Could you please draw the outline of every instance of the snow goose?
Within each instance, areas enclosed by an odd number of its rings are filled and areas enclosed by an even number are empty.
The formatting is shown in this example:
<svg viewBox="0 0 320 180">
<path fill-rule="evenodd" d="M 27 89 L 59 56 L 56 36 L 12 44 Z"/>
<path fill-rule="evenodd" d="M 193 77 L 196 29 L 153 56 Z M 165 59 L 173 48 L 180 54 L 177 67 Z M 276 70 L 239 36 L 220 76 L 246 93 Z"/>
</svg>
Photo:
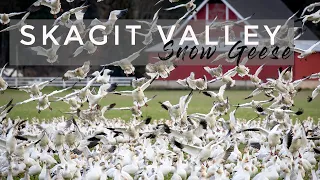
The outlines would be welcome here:
<svg viewBox="0 0 320 180">
<path fill-rule="evenodd" d="M 307 101 L 310 102 L 314 99 L 315 99 L 318 94 L 319 94 L 320 90 L 320 85 L 318 85 L 313 91 L 311 96 L 308 96 Z"/>
<path fill-rule="evenodd" d="M 228 86 L 229 84 L 231 88 L 232 87 L 235 85 L 235 80 L 232 79 L 237 73 L 234 68 L 229 70 L 221 76 L 216 78 L 209 81 L 208 80 L 208 84 L 211 83 L 218 82 L 216 81 L 221 81 L 227 84 Z"/>
<path fill-rule="evenodd" d="M 149 124 L 151 121 L 151 117 L 147 117 L 147 118 L 138 124 L 136 125 L 131 125 L 127 128 L 117 127 L 112 127 L 107 129 L 114 131 L 115 132 L 120 132 L 124 134 L 130 138 L 130 137 L 136 139 L 138 138 L 140 134 L 139 133 L 144 126 Z"/>
<path fill-rule="evenodd" d="M 218 142 L 214 140 L 210 142 L 203 147 L 189 145 L 181 143 L 175 140 L 173 140 L 174 145 L 181 149 L 183 151 L 191 155 L 193 159 L 194 157 L 196 161 L 206 161 L 209 157 L 210 159 L 211 152 L 213 147 L 217 146 L 226 140 L 224 139 L 229 136 L 230 135 L 229 132 L 226 136 L 227 137 L 222 138 L 223 139 L 218 141 Z"/>
<path fill-rule="evenodd" d="M 108 93 L 112 92 L 117 88 L 117 84 L 115 83 L 111 83 L 113 84 L 105 84 L 101 85 L 97 94 L 95 95 L 91 93 L 93 92 L 89 91 L 88 96 L 89 107 L 92 108 L 97 104 L 99 103 L 101 99 L 105 97 L 105 96 L 109 94 Z"/>
<path fill-rule="evenodd" d="M 0 31 L 0 33 L 3 32 L 9 31 L 17 29 L 20 31 L 23 26 L 26 25 L 25 21 L 28 17 L 30 14 L 30 12 L 27 12 L 17 24 L 13 25 L 10 26 Z"/>
<path fill-rule="evenodd" d="M 178 5 L 170 8 L 167 8 L 164 10 L 169 11 L 183 7 L 185 7 L 189 13 L 190 12 L 191 12 L 195 10 L 196 8 L 195 0 L 191 0 L 187 3 Z"/>
<path fill-rule="evenodd" d="M 220 65 L 214 68 L 211 68 L 207 66 L 204 67 L 204 70 L 207 72 L 214 78 L 222 76 L 222 66 L 220 63 Z"/>
<path fill-rule="evenodd" d="M 254 85 L 259 84 L 263 81 L 258 77 L 263 68 L 265 64 L 264 64 L 262 65 L 256 70 L 255 74 L 247 74 L 247 75 L 250 79 L 250 80 Z"/>
<path fill-rule="evenodd" d="M 187 78 L 183 79 L 179 79 L 178 78 L 177 83 L 185 87 L 188 87 L 194 90 L 198 89 L 197 88 L 194 79 L 195 81 L 195 76 L 194 72 L 191 72 L 189 76 Z"/>
<path fill-rule="evenodd" d="M 14 87 L 16 88 L 11 87 L 11 89 L 17 89 L 21 91 L 26 91 L 24 92 L 30 93 L 30 97 L 33 98 L 33 97 L 36 98 L 42 95 L 41 89 L 42 90 L 44 88 L 56 79 L 57 78 L 53 78 L 53 79 L 46 81 L 38 83 L 33 83 L 32 85 L 26 86 Z"/>
<path fill-rule="evenodd" d="M 65 12 L 55 20 L 53 26 L 58 25 L 66 26 L 66 27 L 70 28 L 72 24 L 72 21 L 70 19 L 71 15 L 72 15 L 80 11 L 83 11 L 89 7 L 89 5 L 85 5 L 86 3 L 85 4 L 75 8 L 70 9 L 70 10 Z"/>
<path fill-rule="evenodd" d="M 24 12 L 11 12 L 13 13 L 5 14 L 7 13 L 0 14 L 0 23 L 4 25 L 9 24 L 10 22 L 10 17 L 16 16 L 19 15 L 26 13 Z"/>
<path fill-rule="evenodd" d="M 157 75 L 158 75 L 162 78 L 166 78 L 169 77 L 170 73 L 177 67 L 174 63 L 173 61 L 177 61 L 178 59 L 175 57 L 173 57 L 165 61 L 161 60 L 157 62 L 152 64 L 153 63 L 148 63 L 146 66 L 146 74 L 149 76 L 153 77 Z M 159 59 L 158 56 L 157 59 Z"/>
<path fill-rule="evenodd" d="M 47 57 L 47 62 L 51 64 L 59 61 L 57 61 L 57 60 L 59 56 L 57 55 L 57 51 L 58 51 L 60 47 L 59 42 L 60 44 L 61 37 L 59 37 L 55 40 L 59 43 L 57 44 L 56 45 L 53 41 L 51 47 L 52 48 L 46 49 L 44 49 L 44 48 L 40 46 L 32 47 L 30 48 L 31 50 L 36 52 L 38 56 L 43 56 Z"/>
<path fill-rule="evenodd" d="M 139 57 L 141 52 L 147 47 L 145 45 L 145 47 L 136 52 L 125 58 L 118 61 L 113 62 L 113 63 L 102 65 L 103 66 L 108 66 L 112 65 L 115 66 L 119 66 L 124 72 L 127 76 L 130 74 L 134 74 L 135 68 L 132 64 L 132 60 L 133 61 Z"/>
<path fill-rule="evenodd" d="M 215 99 L 219 102 L 224 102 L 225 100 L 223 96 L 224 96 L 224 93 L 226 88 L 226 84 L 225 84 L 221 86 L 220 85 L 219 91 L 220 92 L 216 93 L 212 91 L 207 91 L 201 92 L 205 95 L 211 97 Z"/>
<path fill-rule="evenodd" d="M 63 80 L 67 80 L 71 78 L 76 78 L 80 80 L 80 79 L 84 79 L 87 75 L 90 70 L 90 61 L 85 61 L 87 62 L 84 62 L 83 66 L 80 67 L 75 69 L 76 70 L 69 70 L 64 74 L 62 78 Z"/>
<path fill-rule="evenodd" d="M 3 73 L 7 64 L 6 63 L 2 69 L 1 68 L 0 75 L 0 93 L 2 93 L 7 89 L 8 85 L 8 84 L 3 78 Z"/>
<path fill-rule="evenodd" d="M 96 19 L 92 20 L 91 24 L 89 25 L 89 29 L 97 25 L 101 25 L 106 27 L 105 30 L 101 29 L 100 28 L 101 32 L 105 35 L 108 35 L 112 33 L 114 28 L 115 22 L 120 18 L 126 15 L 128 11 L 128 9 L 124 9 L 122 10 L 115 10 L 111 11 L 107 22 L 101 22 L 100 20 Z"/>
<path fill-rule="evenodd" d="M 129 107 L 113 108 L 113 110 L 127 110 L 131 111 L 132 115 L 135 119 L 141 117 L 142 117 L 142 113 L 141 108 L 138 108 L 140 107 L 133 105 L 135 106 Z M 157 95 L 154 95 L 154 96 L 146 101 L 146 103 L 147 103 L 155 98 Z"/>
<path fill-rule="evenodd" d="M 44 0 L 38 0 L 32 4 L 28 9 L 29 12 L 33 12 L 37 11 L 42 7 L 40 6 L 45 6 L 49 8 L 50 8 L 50 13 L 54 15 L 58 14 L 62 9 L 61 8 L 61 4 L 60 0 L 54 0 L 50 1 Z"/>
<path fill-rule="evenodd" d="M 136 106 L 141 107 L 145 105 L 147 106 L 146 101 L 147 103 L 148 98 L 146 97 L 145 96 L 144 92 L 151 84 L 155 79 L 156 77 L 154 78 L 149 80 L 141 86 L 139 86 L 135 89 L 131 91 L 117 91 L 112 93 L 114 94 L 128 96 L 132 96 L 133 100 L 133 104 Z"/>
<path fill-rule="evenodd" d="M 296 52 L 301 54 L 297 56 L 300 60 L 301 59 L 305 58 L 310 55 L 315 53 L 317 52 L 313 50 L 314 48 L 320 44 L 320 41 L 318 41 L 318 42 L 312 45 L 312 46 L 305 50 L 300 49 L 295 47 L 294 50 Z"/>
<path fill-rule="evenodd" d="M 103 84 L 111 83 L 110 82 L 110 74 L 113 73 L 113 70 L 105 69 L 104 68 L 101 72 L 97 71 L 96 70 L 93 74 L 92 72 L 92 75 L 97 78 L 96 81 L 97 82 Z"/>
<path fill-rule="evenodd" d="M 158 102 L 160 103 L 162 108 L 168 111 L 170 117 L 175 123 L 179 123 L 179 121 L 185 122 L 186 120 L 186 111 L 191 100 L 193 93 L 193 91 L 192 90 L 189 94 L 181 97 L 180 96 L 179 103 L 175 105 L 173 105 L 168 101 L 162 102 Z"/>
<path fill-rule="evenodd" d="M 53 95 L 61 93 L 70 89 L 73 88 L 74 85 L 67 88 L 60 90 L 56 90 L 52 92 L 49 94 L 45 94 L 41 96 L 35 98 L 35 97 L 28 99 L 24 101 L 19 102 L 13 105 L 14 106 L 25 104 L 34 101 L 38 101 L 38 103 L 36 107 L 38 109 L 38 113 L 39 113 L 44 110 L 48 108 L 51 110 L 53 109 L 50 106 L 51 102 L 49 101 L 49 97 L 53 96 Z"/>
<path fill-rule="evenodd" d="M 275 126 L 271 129 L 271 131 L 266 130 L 262 128 L 251 128 L 243 129 L 237 132 L 255 131 L 258 131 L 266 135 L 268 140 L 268 143 L 270 147 L 274 147 L 274 148 L 279 144 L 281 143 L 281 138 L 282 132 L 277 128 L 281 125 L 279 124 Z"/>
</svg>

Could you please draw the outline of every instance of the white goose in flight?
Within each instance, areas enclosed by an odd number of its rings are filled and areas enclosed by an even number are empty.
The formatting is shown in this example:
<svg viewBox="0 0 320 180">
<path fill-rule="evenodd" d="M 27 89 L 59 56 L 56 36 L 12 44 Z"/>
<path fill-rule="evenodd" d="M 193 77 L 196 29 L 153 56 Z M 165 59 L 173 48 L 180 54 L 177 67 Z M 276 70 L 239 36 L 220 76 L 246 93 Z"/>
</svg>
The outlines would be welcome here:
<svg viewBox="0 0 320 180">
<path fill-rule="evenodd" d="M 13 105 L 14 106 L 25 104 L 34 101 L 38 101 L 38 103 L 36 107 L 38 109 L 38 113 L 39 113 L 44 110 L 48 108 L 51 110 L 53 109 L 50 106 L 51 102 L 49 101 L 49 97 L 50 97 L 56 94 L 61 93 L 74 87 L 75 83 L 74 85 L 64 89 L 60 90 L 56 90 L 52 92 L 49 94 L 45 94 L 41 96 L 34 98 L 36 97 L 31 98 L 21 102 L 19 102 Z"/>
<path fill-rule="evenodd" d="M 96 76 L 96 82 L 103 84 L 108 84 L 110 81 L 110 74 L 113 73 L 113 70 L 107 69 L 103 69 L 101 72 L 97 71 L 96 71 L 93 73 L 92 74 L 95 78 Z"/>
<path fill-rule="evenodd" d="M 156 77 L 154 78 L 149 80 L 141 86 L 139 86 L 135 89 L 131 91 L 121 91 L 113 92 L 113 94 L 128 96 L 132 96 L 134 105 L 139 107 L 140 109 L 143 106 L 149 106 L 146 103 L 148 100 L 147 96 L 146 98 L 144 92 L 151 84 L 156 78 Z"/>
<path fill-rule="evenodd" d="M 72 21 L 70 19 L 71 15 L 80 12 L 78 11 L 82 11 L 89 7 L 89 5 L 82 5 L 82 6 L 70 9 L 70 10 L 65 12 L 60 16 L 56 19 L 53 25 L 53 26 L 58 25 L 62 25 L 67 27 L 70 28 L 72 24 Z"/>
<path fill-rule="evenodd" d="M 49 8 L 50 8 L 50 13 L 54 15 L 58 14 L 61 10 L 61 4 L 60 0 L 38 0 L 32 4 L 29 8 L 28 11 L 33 12 L 34 12 L 40 9 L 42 7 L 40 6 L 45 6 Z"/>
<path fill-rule="evenodd" d="M 10 22 L 10 17 L 16 16 L 19 15 L 26 13 L 24 12 L 11 12 L 13 13 L 5 14 L 7 13 L 0 14 L 0 23 L 4 25 L 9 24 Z"/>
<path fill-rule="evenodd" d="M 41 90 L 44 88 L 56 79 L 57 78 L 53 78 L 53 79 L 39 83 L 33 83 L 32 85 L 28 86 L 24 86 L 13 88 L 10 89 L 17 89 L 21 91 L 26 91 L 24 92 L 30 93 L 30 97 L 33 98 L 33 97 L 35 98 L 41 96 L 42 94 Z"/>
<path fill-rule="evenodd" d="M 92 20 L 91 25 L 90 23 L 88 31 L 91 27 L 97 26 L 95 25 L 100 25 L 105 26 L 105 30 L 101 29 L 100 28 L 101 32 L 105 35 L 108 35 L 112 33 L 114 28 L 115 22 L 120 18 L 126 15 L 128 11 L 128 9 L 123 9 L 125 10 L 115 10 L 111 11 L 107 22 L 101 22 L 100 20 L 96 19 Z"/>
<path fill-rule="evenodd" d="M 174 140 L 173 144 L 183 151 L 191 155 L 191 158 L 194 158 L 195 161 L 198 162 L 206 161 L 211 155 L 212 149 L 225 141 L 225 140 L 230 134 L 228 133 L 227 135 L 220 140 L 219 141 L 213 140 L 208 143 L 203 147 L 189 145 L 181 143 L 175 140 Z"/>
<path fill-rule="evenodd" d="M 164 61 L 161 60 L 155 63 L 148 63 L 146 66 L 146 74 L 152 77 L 158 75 L 162 78 L 166 78 L 169 77 L 170 73 L 176 68 L 176 66 L 173 61 L 177 61 L 178 59 L 175 57 L 173 57 L 169 59 Z M 158 56 L 156 59 L 160 59 Z"/>
<path fill-rule="evenodd" d="M 210 74 L 212 78 L 213 77 L 214 78 L 222 76 L 223 71 L 222 70 L 222 66 L 221 64 L 217 67 L 213 68 L 207 67 L 209 66 L 204 67 L 204 70 Z"/>
<path fill-rule="evenodd" d="M 14 25 L 12 25 L 0 31 L 0 33 L 3 32 L 9 31 L 17 29 L 20 31 L 23 26 L 26 25 L 25 21 L 28 17 L 30 14 L 30 12 L 29 12 L 27 13 L 26 13 L 18 23 Z"/>
<path fill-rule="evenodd" d="M 135 106 L 129 107 L 113 108 L 113 110 L 118 110 L 129 111 L 131 112 L 133 117 L 136 119 L 140 117 L 142 117 L 142 113 L 141 108 L 138 108 L 140 107 L 133 105 Z M 154 95 L 154 96 L 147 100 L 146 103 L 147 103 L 155 98 L 158 95 Z"/>
<path fill-rule="evenodd" d="M 58 43 L 57 45 L 52 42 L 52 44 L 51 48 L 47 49 L 45 49 L 42 47 L 41 46 L 31 47 L 31 50 L 36 52 L 38 56 L 43 56 L 47 57 L 47 62 L 49 62 L 51 64 L 57 62 L 57 60 L 59 56 L 57 55 L 57 51 L 58 51 L 60 47 L 59 42 L 60 44 L 61 37 L 60 37 L 56 39 Z"/>
<path fill-rule="evenodd" d="M 319 94 L 320 90 L 320 85 L 318 85 L 313 91 L 311 96 L 308 96 L 308 100 L 307 98 L 308 102 L 310 102 L 314 99 L 315 99 L 318 94 Z"/>
<path fill-rule="evenodd" d="M 216 78 L 209 81 L 208 80 L 208 84 L 211 83 L 218 82 L 216 81 L 221 81 L 227 84 L 228 86 L 229 84 L 231 88 L 232 87 L 235 85 L 235 80 L 233 78 L 237 73 L 238 72 L 234 70 L 236 69 L 231 69 L 229 70 L 221 76 Z"/>
<path fill-rule="evenodd" d="M 112 63 L 104 65 L 101 66 L 108 66 L 112 65 L 115 66 L 119 66 L 124 72 L 127 76 L 130 74 L 134 74 L 135 68 L 132 64 L 132 61 L 138 58 L 139 57 L 141 52 L 147 47 L 145 45 L 145 47 L 136 52 L 125 58 L 118 61 L 116 61 Z"/>
<path fill-rule="evenodd" d="M 7 89 L 8 85 L 8 84 L 3 78 L 3 73 L 7 64 L 5 64 L 1 70 L 0 73 L 0 93 L 2 93 Z"/>
<path fill-rule="evenodd" d="M 63 80 L 67 80 L 71 78 L 76 78 L 80 80 L 80 79 L 84 79 L 87 75 L 90 70 L 90 61 L 85 61 L 87 62 L 84 62 L 83 66 L 80 67 L 75 69 L 76 70 L 69 70 L 64 74 L 62 78 Z"/>
<path fill-rule="evenodd" d="M 253 84 L 256 85 L 261 83 L 263 81 L 258 77 L 263 68 L 265 64 L 264 64 L 262 65 L 258 68 L 254 74 L 247 74 L 247 75 L 250 79 Z"/>
<path fill-rule="evenodd" d="M 64 101 L 73 97 L 76 97 L 77 101 L 82 104 L 87 101 L 87 98 L 90 90 L 89 89 L 93 84 L 96 80 L 97 79 L 96 77 L 92 79 L 87 83 L 87 85 L 79 90 L 73 90 L 75 91 L 63 97 L 58 97 L 56 101 Z"/>
<path fill-rule="evenodd" d="M 219 89 L 219 91 L 220 92 L 216 93 L 212 91 L 207 91 L 201 92 L 205 95 L 211 97 L 217 100 L 219 101 L 217 102 L 224 102 L 225 100 L 223 96 L 224 96 L 224 93 L 226 88 L 226 84 L 222 85 Z"/>
<path fill-rule="evenodd" d="M 185 87 L 188 87 L 192 89 L 192 90 L 196 90 L 197 88 L 196 84 L 195 83 L 195 76 L 194 72 L 191 72 L 189 76 L 187 78 L 183 79 L 179 79 L 178 78 L 177 83 Z"/>
<path fill-rule="evenodd" d="M 315 53 L 317 52 L 313 50 L 314 48 L 320 44 L 320 41 L 318 41 L 318 42 L 312 45 L 312 46 L 305 50 L 300 49 L 295 47 L 294 50 L 295 52 L 300 53 L 297 57 L 300 59 L 305 58 L 310 55 Z"/>
<path fill-rule="evenodd" d="M 168 111 L 169 115 L 171 119 L 172 120 L 176 123 L 180 122 L 186 122 L 187 118 L 187 111 L 188 105 L 192 98 L 193 92 L 192 90 L 189 94 L 181 97 L 180 96 L 179 103 L 175 105 L 173 105 L 168 101 L 162 102 L 158 102 L 160 103 L 162 108 Z"/>
<path fill-rule="evenodd" d="M 112 84 L 105 84 L 101 85 L 97 94 L 95 95 L 90 92 L 92 91 L 89 91 L 87 99 L 88 99 L 89 107 L 92 108 L 97 104 L 99 103 L 101 99 L 105 97 L 108 93 L 114 91 L 116 89 L 117 85 L 118 84 L 114 83 Z"/>
<path fill-rule="evenodd" d="M 188 12 L 191 12 L 195 10 L 196 8 L 195 0 L 191 0 L 187 3 L 178 5 L 173 7 L 167 8 L 164 10 L 169 11 L 174 10 L 179 8 L 184 7 L 186 8 Z"/>
</svg>

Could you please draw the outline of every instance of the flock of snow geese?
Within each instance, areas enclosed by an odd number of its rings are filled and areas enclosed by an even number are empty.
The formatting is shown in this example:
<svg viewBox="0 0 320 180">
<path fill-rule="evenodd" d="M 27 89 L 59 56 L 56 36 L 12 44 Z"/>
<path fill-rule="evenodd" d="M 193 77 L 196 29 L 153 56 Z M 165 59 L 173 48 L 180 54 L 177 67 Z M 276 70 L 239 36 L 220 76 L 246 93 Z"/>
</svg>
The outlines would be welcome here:
<svg viewBox="0 0 320 180">
<path fill-rule="evenodd" d="M 293 121 L 291 117 L 303 114 L 303 109 L 299 108 L 294 112 L 294 98 L 299 92 L 299 84 L 307 79 L 320 79 L 320 73 L 312 74 L 302 79 L 293 81 L 293 74 L 291 66 L 279 70 L 278 79 L 268 79 L 265 83 L 258 77 L 263 68 L 262 64 L 255 73 L 251 74 L 244 61 L 225 73 L 221 65 L 214 68 L 203 67 L 213 79 L 207 81 L 206 76 L 196 79 L 193 72 L 186 78 L 176 82 L 190 89 L 190 93 L 180 97 L 178 104 L 172 105 L 169 101 L 161 102 L 159 106 L 168 111 L 170 120 L 154 120 L 150 117 L 143 117 L 142 106 L 148 106 L 148 102 L 157 97 L 146 97 L 144 92 L 158 77 L 167 78 L 174 69 L 177 58 L 146 65 L 146 74 L 150 77 L 132 80 L 133 91 L 116 91 L 117 84 L 110 82 L 110 70 L 105 67 L 111 65 L 119 66 L 127 74 L 133 74 L 135 69 L 131 62 L 139 56 L 142 49 L 128 57 L 111 64 L 103 65 L 103 70 L 90 73 L 90 61 L 85 62 L 81 67 L 66 72 L 62 77 L 65 81 L 76 78 L 80 80 L 89 76 L 93 78 L 85 86 L 62 97 L 57 97 L 57 94 L 73 88 L 73 86 L 46 94 L 40 91 L 56 79 L 21 87 L 9 87 L 2 77 L 5 65 L 0 72 L 0 90 L 3 94 L 9 88 L 24 91 L 30 94 L 30 99 L 15 103 L 12 100 L 0 108 L 0 177 L 10 179 L 66 179 L 104 180 L 109 179 L 171 179 L 176 180 L 183 179 L 194 180 L 199 179 L 232 180 L 276 180 L 280 179 L 291 180 L 311 179 L 316 180 L 320 178 L 319 161 L 320 155 L 320 124 L 311 118 L 301 121 Z M 35 119 L 28 121 L 21 119 L 12 120 L 7 116 L 12 109 L 33 101 L 38 102 L 36 107 L 39 113 L 47 109 L 52 109 L 50 104 L 61 100 L 70 105 L 70 112 L 65 112 L 69 117 L 53 118 L 49 123 Z M 248 103 L 232 105 L 224 93 L 227 87 L 233 87 L 235 83 L 234 75 L 248 76 L 256 88 L 246 99 L 250 99 L 261 93 L 270 98 L 263 101 L 252 100 Z M 195 113 L 188 115 L 187 110 L 194 91 L 199 91 L 213 99 L 214 103 L 208 114 Z M 133 107 L 116 107 L 115 103 L 102 107 L 98 103 L 109 94 L 133 97 Z M 119 119 L 109 121 L 104 115 L 107 111 L 126 110 L 132 112 L 132 119 L 129 123 Z M 236 114 L 238 108 L 251 108 L 261 117 L 260 121 L 240 121 Z M 34 10 L 42 6 L 50 7 L 52 15 L 60 12 L 61 5 L 59 0 L 37 0 L 30 9 Z M 63 13 L 66 17 L 57 18 L 57 23 L 67 24 L 72 23 L 69 16 L 79 10 L 74 10 Z M 318 12 L 303 16 L 303 21 L 312 21 L 316 23 L 319 17 Z M 208 91 L 208 83 L 223 82 L 218 92 Z M 8 24 L 11 17 L 22 13 L 1 14 L 1 23 Z M 185 7 L 192 12 L 195 8 L 194 0 L 176 7 Z M 12 30 L 21 27 L 30 10 L 17 25 L 11 26 L 2 31 Z M 320 84 L 308 98 L 309 102 L 316 98 L 320 90 Z M 313 52 L 311 47 L 308 51 L 300 50 L 301 58 L 307 56 Z M 308 5 L 303 13 L 312 11 L 319 3 Z M 97 93 L 91 89 L 92 83 L 101 83 Z M 124 11 L 111 11 L 113 19 Z M 89 104 L 89 109 L 82 109 L 85 103 Z M 225 119 L 221 116 L 229 113 L 229 119 Z M 178 0 L 169 0 L 173 3 Z M 153 29 L 150 23 L 151 33 Z"/>
</svg>

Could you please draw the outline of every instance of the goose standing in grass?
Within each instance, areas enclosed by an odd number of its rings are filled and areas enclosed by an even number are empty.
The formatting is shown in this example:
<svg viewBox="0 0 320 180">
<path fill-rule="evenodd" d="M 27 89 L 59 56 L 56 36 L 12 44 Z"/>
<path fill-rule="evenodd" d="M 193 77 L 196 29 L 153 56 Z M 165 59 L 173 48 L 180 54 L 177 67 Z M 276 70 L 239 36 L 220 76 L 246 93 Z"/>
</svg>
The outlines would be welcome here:
<svg viewBox="0 0 320 180">
<path fill-rule="evenodd" d="M 0 92 L 1 94 L 7 89 L 8 85 L 8 83 L 3 79 L 3 75 L 5 68 L 7 64 L 5 64 L 1 70 L 0 73 Z"/>
<path fill-rule="evenodd" d="M 85 61 L 87 62 L 84 62 L 83 66 L 80 67 L 75 69 L 76 70 L 69 70 L 64 74 L 62 78 L 63 80 L 67 80 L 71 78 L 75 78 L 80 80 L 85 78 L 89 72 L 90 70 L 90 61 Z"/>
</svg>

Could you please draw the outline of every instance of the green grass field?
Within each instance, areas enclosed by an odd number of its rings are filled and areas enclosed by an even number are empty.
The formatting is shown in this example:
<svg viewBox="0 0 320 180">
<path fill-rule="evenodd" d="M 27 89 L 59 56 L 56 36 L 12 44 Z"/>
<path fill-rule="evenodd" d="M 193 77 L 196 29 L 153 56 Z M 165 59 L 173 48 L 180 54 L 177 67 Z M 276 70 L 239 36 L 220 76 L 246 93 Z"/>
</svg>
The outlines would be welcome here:
<svg viewBox="0 0 320 180">
<path fill-rule="evenodd" d="M 150 90 L 145 93 L 148 97 L 152 97 L 154 95 L 158 95 L 155 99 L 148 103 L 149 107 L 143 107 L 143 116 L 150 116 L 154 119 L 165 119 L 169 118 L 168 114 L 165 110 L 161 108 L 158 102 L 168 100 L 173 104 L 178 103 L 180 96 L 188 94 L 190 91 L 176 90 L 167 91 L 163 90 L 159 91 L 155 90 Z M 41 119 L 50 119 L 54 117 L 58 117 L 64 115 L 60 112 L 70 111 L 68 104 L 61 102 L 54 102 L 51 104 L 53 111 L 48 109 L 43 111 L 39 114 L 36 109 L 36 102 L 32 102 L 27 104 L 21 105 L 16 107 L 11 111 L 10 116 L 12 118 L 20 117 L 24 119 L 30 119 L 34 117 Z M 310 116 L 316 119 L 320 118 L 320 101 L 316 99 L 310 103 L 307 102 L 307 96 L 311 95 L 311 91 L 307 90 L 305 91 L 301 91 L 295 98 L 295 106 L 291 109 L 296 110 L 300 107 L 304 109 L 304 114 L 298 117 L 300 119 L 304 119 L 309 116 Z M 197 112 L 202 113 L 207 113 L 211 109 L 213 100 L 201 93 L 196 92 L 195 91 L 188 109 L 188 114 Z M 112 103 L 116 103 L 116 107 L 125 107 L 132 106 L 132 98 L 127 96 L 121 96 L 109 94 L 99 103 L 102 105 L 107 105 Z M 29 98 L 28 94 L 24 92 L 15 90 L 7 90 L 5 93 L 0 95 L 0 105 L 6 104 L 12 97 L 15 103 Z M 225 97 L 228 96 L 232 105 L 248 102 L 251 100 L 244 100 L 244 98 L 250 94 L 250 91 L 240 90 L 226 90 Z M 119 117 L 125 120 L 130 120 L 132 114 L 128 111 L 122 111 L 112 110 L 105 114 L 105 118 L 117 118 Z M 239 109 L 237 112 L 237 118 L 248 119 L 256 117 L 255 113 L 250 109 Z M 257 100 L 266 100 L 268 97 L 261 95 L 253 99 Z M 42 93 L 47 93 L 53 91 L 55 88 L 45 88 Z M 56 95 L 58 96 L 62 96 L 72 91 L 70 91 Z M 87 106 L 82 107 L 87 109 Z"/>
</svg>

